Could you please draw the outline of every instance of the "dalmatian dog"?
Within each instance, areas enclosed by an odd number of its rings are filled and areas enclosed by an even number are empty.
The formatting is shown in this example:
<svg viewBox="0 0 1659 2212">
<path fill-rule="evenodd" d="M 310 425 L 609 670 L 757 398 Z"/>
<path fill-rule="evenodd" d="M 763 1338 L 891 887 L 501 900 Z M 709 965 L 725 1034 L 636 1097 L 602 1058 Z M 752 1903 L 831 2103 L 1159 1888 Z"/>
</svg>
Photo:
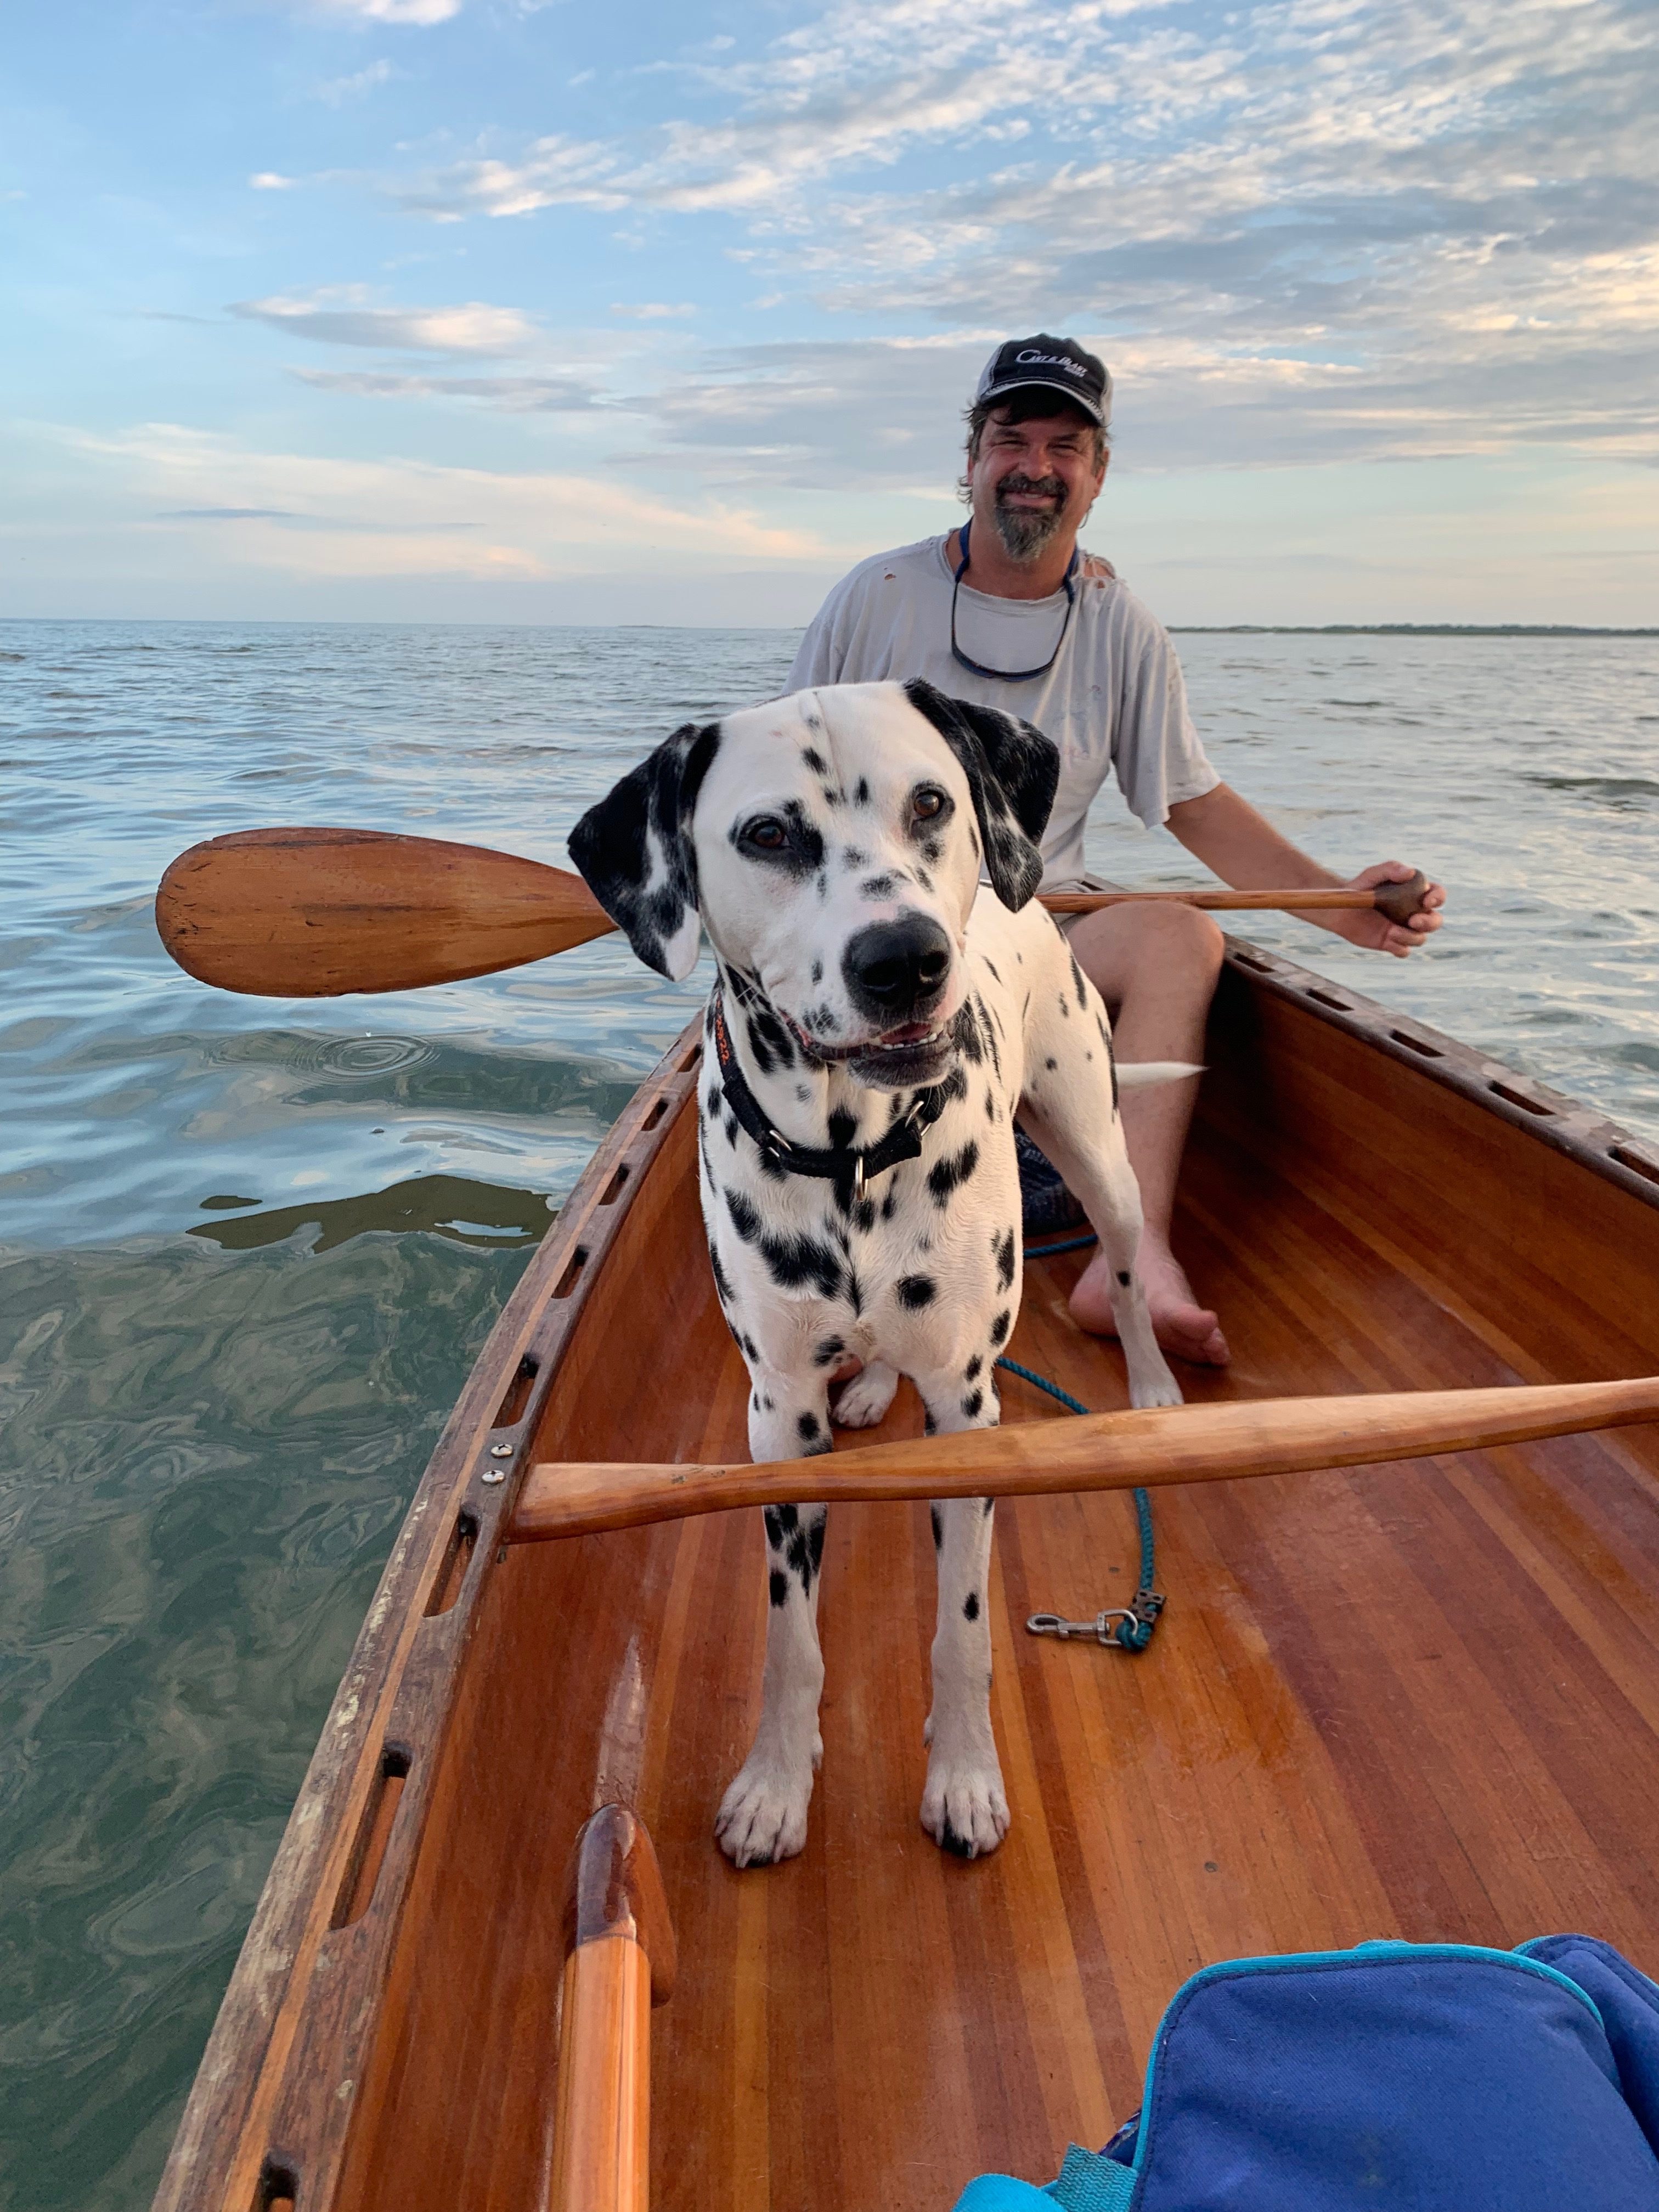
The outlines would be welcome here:
<svg viewBox="0 0 1659 2212">
<path fill-rule="evenodd" d="M 675 732 L 582 818 L 569 841 L 572 859 L 641 960 L 675 980 L 690 973 L 705 933 L 716 959 L 698 1096 L 702 1198 L 715 1291 L 750 1374 L 749 1442 L 757 1462 L 830 1451 L 832 1383 L 848 1375 L 833 1416 L 851 1427 L 878 1421 L 904 1374 L 920 1393 L 929 1434 L 994 1425 L 1000 1413 L 993 1368 L 1013 1328 L 1021 1292 L 1021 1209 L 1013 1133 L 1017 1115 L 1082 1201 L 1115 1273 L 1115 1310 L 1134 1406 L 1180 1403 L 1135 1270 L 1142 1210 L 1117 1111 L 1123 1086 L 1197 1073 L 1179 1064 L 1117 1069 L 1104 1006 L 1035 895 L 1059 760 L 1051 741 L 1012 715 L 951 699 L 921 680 L 823 688 Z M 800 1851 L 822 1745 L 817 1720 L 824 1673 L 816 1620 L 826 1508 L 786 1505 L 764 1510 L 769 1604 L 763 1709 L 752 1749 L 719 1808 L 716 1837 L 736 1866 L 763 1866 Z M 991 1723 L 988 1586 L 994 1500 L 934 1505 L 939 1594 L 922 1826 L 948 1851 L 969 1858 L 998 1846 L 1010 1820 Z"/>
</svg>

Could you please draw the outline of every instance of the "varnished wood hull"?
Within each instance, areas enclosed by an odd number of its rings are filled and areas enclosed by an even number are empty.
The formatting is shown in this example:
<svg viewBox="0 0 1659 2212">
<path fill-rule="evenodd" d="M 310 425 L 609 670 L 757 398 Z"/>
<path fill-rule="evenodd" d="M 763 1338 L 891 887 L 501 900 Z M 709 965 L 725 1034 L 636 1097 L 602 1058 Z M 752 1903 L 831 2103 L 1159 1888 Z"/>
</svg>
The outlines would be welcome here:
<svg viewBox="0 0 1659 2212">
<path fill-rule="evenodd" d="M 712 1844 L 712 1815 L 757 1711 L 764 1623 L 761 1532 L 752 1512 L 508 1547 L 515 1471 L 532 1461 L 740 1457 L 745 1379 L 711 1295 L 694 1183 L 693 1047 L 685 1039 L 613 1131 L 516 1293 L 448 1427 L 395 1550 L 254 1922 L 157 2203 L 241 2212 L 291 2196 L 305 2212 L 492 2212 L 543 2202 L 554 2104 L 564 1858 L 583 1820 L 608 1798 L 635 1805 L 653 1836 L 680 1943 L 678 1984 L 653 2027 L 653 2205 L 940 2212 L 976 2170 L 1052 2175 L 1069 2139 L 1098 2142 L 1135 2107 L 1153 2026 L 1176 1984 L 1210 1960 L 1397 1935 L 1508 1944 L 1542 1930 L 1582 1927 L 1658 1968 L 1659 1431 L 1641 1427 L 1444 1460 L 1161 1492 L 1158 1571 L 1170 1610 L 1144 1657 L 1028 1637 L 1028 1613 L 1088 1616 L 1133 1588 L 1133 1516 L 1121 1496 L 1024 1498 L 1000 1510 L 992 1600 L 995 1719 L 1014 1824 L 1000 1852 L 973 1865 L 945 1858 L 919 1828 L 933 1565 L 925 1506 L 852 1504 L 831 1515 L 823 1574 L 824 1756 L 805 1853 L 780 1869 L 734 1874 Z M 1659 1370 L 1659 1168 L 1618 1130 L 1284 963 L 1234 947 L 1184 1186 L 1177 1248 L 1225 1316 L 1236 1363 L 1225 1376 L 1182 1375 L 1192 1397 L 1270 1396 L 1609 1377 Z M 1065 1303 L 1077 1259 L 1032 1266 L 1012 1352 L 1101 1410 L 1125 1402 L 1120 1358 L 1072 1327 Z M 1062 1418 L 1024 1384 L 1005 1377 L 1005 1421 Z M 906 1391 L 880 1434 L 920 1425 Z"/>
</svg>

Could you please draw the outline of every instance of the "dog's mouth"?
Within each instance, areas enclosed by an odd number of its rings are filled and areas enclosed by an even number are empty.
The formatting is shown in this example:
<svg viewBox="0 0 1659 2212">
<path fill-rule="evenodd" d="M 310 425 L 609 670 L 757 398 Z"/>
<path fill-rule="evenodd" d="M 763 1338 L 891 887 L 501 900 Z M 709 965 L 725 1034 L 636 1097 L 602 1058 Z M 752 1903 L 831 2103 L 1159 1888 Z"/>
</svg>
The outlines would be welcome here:
<svg viewBox="0 0 1659 2212">
<path fill-rule="evenodd" d="M 886 1060 L 908 1060 L 949 1042 L 948 1028 L 938 1023 L 921 1020 L 902 1024 L 870 1039 L 846 1046 L 831 1046 L 811 1036 L 787 1014 L 785 1020 L 805 1055 L 824 1063 L 882 1063 Z"/>
</svg>

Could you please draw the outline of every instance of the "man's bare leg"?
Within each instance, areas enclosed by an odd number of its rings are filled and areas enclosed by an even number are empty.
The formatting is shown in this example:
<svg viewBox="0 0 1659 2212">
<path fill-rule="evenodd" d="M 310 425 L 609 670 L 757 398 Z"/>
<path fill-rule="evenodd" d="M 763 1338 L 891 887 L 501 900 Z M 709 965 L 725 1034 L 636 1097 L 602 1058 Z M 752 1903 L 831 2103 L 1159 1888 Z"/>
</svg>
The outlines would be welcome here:
<svg viewBox="0 0 1659 2212">
<path fill-rule="evenodd" d="M 1201 910 L 1170 904 L 1106 908 L 1083 917 L 1069 933 L 1070 945 L 1112 1012 L 1115 1049 L 1121 1064 L 1169 1060 L 1202 1061 L 1206 1015 L 1224 954 L 1222 932 Z M 1200 1306 L 1169 1243 L 1177 1172 L 1196 1097 L 1197 1082 L 1191 1079 L 1124 1095 L 1121 1112 L 1129 1158 L 1138 1177 L 1145 1219 L 1139 1263 L 1158 1341 L 1165 1351 L 1201 1364 L 1224 1364 L 1231 1355 L 1214 1312 Z M 1113 1334 L 1109 1264 L 1098 1255 L 1080 1279 L 1072 1298 L 1071 1312 L 1082 1327 L 1097 1334 Z"/>
</svg>

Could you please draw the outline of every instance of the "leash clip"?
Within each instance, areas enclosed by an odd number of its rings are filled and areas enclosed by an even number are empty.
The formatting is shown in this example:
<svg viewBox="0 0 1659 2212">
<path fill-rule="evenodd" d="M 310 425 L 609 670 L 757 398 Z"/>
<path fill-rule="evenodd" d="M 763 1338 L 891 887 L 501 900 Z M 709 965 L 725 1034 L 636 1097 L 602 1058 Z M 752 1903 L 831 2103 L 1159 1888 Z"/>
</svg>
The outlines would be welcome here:
<svg viewBox="0 0 1659 2212">
<path fill-rule="evenodd" d="M 1026 1631 L 1035 1635 L 1051 1635 L 1061 1641 L 1075 1638 L 1091 1638 L 1102 1646 L 1115 1646 L 1132 1653 L 1145 1650 L 1165 1601 L 1161 1595 L 1152 1591 L 1137 1592 L 1134 1607 L 1103 1609 L 1092 1620 L 1072 1621 L 1051 1613 L 1036 1613 L 1027 1618 Z"/>
</svg>

